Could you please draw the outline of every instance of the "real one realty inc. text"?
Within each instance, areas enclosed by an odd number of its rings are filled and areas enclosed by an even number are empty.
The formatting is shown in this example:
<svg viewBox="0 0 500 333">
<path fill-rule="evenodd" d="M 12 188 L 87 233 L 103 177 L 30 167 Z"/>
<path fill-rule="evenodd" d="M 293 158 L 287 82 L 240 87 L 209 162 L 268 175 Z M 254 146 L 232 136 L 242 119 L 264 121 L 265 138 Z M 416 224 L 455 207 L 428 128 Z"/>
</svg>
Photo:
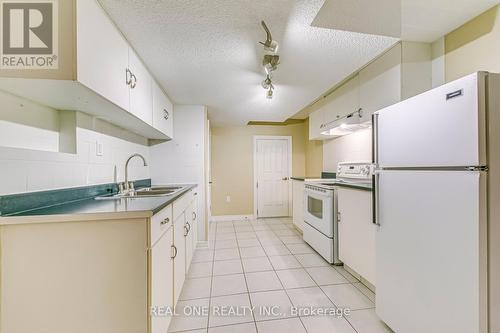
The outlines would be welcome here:
<svg viewBox="0 0 500 333">
<path fill-rule="evenodd" d="M 247 306 L 213 305 L 211 306 L 186 306 L 174 308 L 169 306 L 153 306 L 150 311 L 152 316 L 158 317 L 171 316 L 184 316 L 201 317 L 210 315 L 213 316 L 242 317 L 257 313 L 261 316 L 277 317 L 298 316 L 323 316 L 344 317 L 349 316 L 351 312 L 351 308 L 319 307 L 297 307 L 291 306 L 283 309 L 279 306 Z"/>
</svg>

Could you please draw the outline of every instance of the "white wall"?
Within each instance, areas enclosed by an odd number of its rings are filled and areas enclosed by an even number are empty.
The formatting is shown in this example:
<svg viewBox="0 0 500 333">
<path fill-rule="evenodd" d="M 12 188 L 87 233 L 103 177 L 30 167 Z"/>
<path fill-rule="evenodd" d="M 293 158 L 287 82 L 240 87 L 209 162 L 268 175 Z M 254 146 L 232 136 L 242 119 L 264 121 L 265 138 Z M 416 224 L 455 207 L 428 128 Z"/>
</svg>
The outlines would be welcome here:
<svg viewBox="0 0 500 333">
<path fill-rule="evenodd" d="M 59 151 L 59 111 L 28 101 L 7 93 L 0 91 L 0 145 L 4 146 L 20 148 L 29 148 L 46 151 Z"/>
<path fill-rule="evenodd" d="M 151 173 L 152 183 L 158 185 L 163 184 L 182 183 L 194 183 L 198 184 L 198 212 L 205 212 L 205 164 L 207 139 L 206 135 L 207 131 L 207 114 L 206 107 L 202 106 L 175 106 L 174 111 L 174 139 L 170 141 L 157 145 L 151 147 Z M 205 223 L 198 223 L 198 238 L 201 240 L 205 239 L 206 232 Z M 198 216 L 204 216 L 204 213 L 199 213 Z"/>
<path fill-rule="evenodd" d="M 59 153 L 57 149 L 59 137 L 57 121 L 57 111 L 35 105 L 27 101 L 0 93 L 0 109 L 1 129 L 5 131 L 0 135 L 0 195 L 108 183 L 123 180 L 125 160 L 132 154 L 137 152 L 143 154 L 149 163 L 149 148 L 146 144 L 147 140 L 103 121 L 94 119 L 84 113 L 77 113 L 76 122 L 76 154 Z M 129 173 L 131 180 L 144 179 L 150 178 L 149 168 L 143 166 L 140 160 L 131 161 Z M 96 156 L 96 144 L 99 140 L 103 144 L 104 152 L 103 156 Z M 40 112 L 38 118 L 34 112 Z"/>
<path fill-rule="evenodd" d="M 323 142 L 323 171 L 328 172 L 336 172 L 338 162 L 349 161 L 364 161 L 371 162 L 372 157 L 371 154 L 371 128 L 360 130 L 352 134 L 329 140 Z"/>
</svg>

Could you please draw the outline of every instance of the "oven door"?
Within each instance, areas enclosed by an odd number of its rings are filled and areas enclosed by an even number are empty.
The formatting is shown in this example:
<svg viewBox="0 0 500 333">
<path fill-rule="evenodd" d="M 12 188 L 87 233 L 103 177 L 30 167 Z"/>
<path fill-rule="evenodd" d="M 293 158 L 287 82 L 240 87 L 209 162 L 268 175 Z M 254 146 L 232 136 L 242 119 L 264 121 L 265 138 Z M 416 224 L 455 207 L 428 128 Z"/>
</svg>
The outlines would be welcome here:
<svg viewBox="0 0 500 333">
<path fill-rule="evenodd" d="M 306 186 L 304 193 L 304 221 L 312 227 L 322 233 L 326 236 L 332 238 L 334 233 L 333 220 L 333 209 L 334 202 L 333 191 L 319 188 L 313 189 Z"/>
</svg>

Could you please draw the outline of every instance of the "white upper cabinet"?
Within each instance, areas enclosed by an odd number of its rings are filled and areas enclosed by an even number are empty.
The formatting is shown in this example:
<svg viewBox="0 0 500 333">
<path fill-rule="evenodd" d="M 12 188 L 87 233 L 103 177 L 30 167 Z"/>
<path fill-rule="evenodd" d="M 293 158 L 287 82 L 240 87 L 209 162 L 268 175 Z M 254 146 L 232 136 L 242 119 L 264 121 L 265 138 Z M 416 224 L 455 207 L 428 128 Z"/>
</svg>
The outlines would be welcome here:
<svg viewBox="0 0 500 333">
<path fill-rule="evenodd" d="M 362 122 L 370 121 L 372 113 L 390 105 L 397 103 L 401 100 L 401 44 L 398 44 L 371 64 L 360 71 L 359 76 L 359 96 L 360 106 L 363 115 Z"/>
<path fill-rule="evenodd" d="M 376 111 L 401 101 L 431 88 L 431 47 L 429 43 L 407 42 L 400 42 L 358 72 L 354 77 L 343 84 L 327 97 L 327 101 L 322 101 L 323 106 L 309 115 L 310 132 L 309 140 L 332 139 L 321 135 L 321 126 L 361 109 L 362 114 L 361 123 L 371 122 L 371 115 Z"/>
<path fill-rule="evenodd" d="M 169 137 L 173 139 L 173 119 L 174 115 L 173 106 L 171 102 L 163 91 L 157 83 L 153 80 L 152 84 L 153 94 L 153 126 L 160 131 Z"/>
<path fill-rule="evenodd" d="M 336 90 L 328 97 L 329 101 L 325 103 L 320 108 L 309 115 L 309 140 L 317 140 L 330 139 L 332 136 L 326 136 L 321 134 L 326 124 L 343 117 L 358 110 L 359 110 L 359 80 L 357 75 L 346 82 Z"/>
<path fill-rule="evenodd" d="M 138 118 L 150 125 L 153 125 L 153 106 L 152 83 L 152 77 L 135 52 L 130 47 L 129 52 L 129 65 L 127 74 L 129 82 L 130 92 L 130 102 L 129 111 Z"/>
<path fill-rule="evenodd" d="M 57 110 L 70 110 L 83 112 L 104 119 L 108 122 L 150 139 L 165 140 L 173 138 L 172 130 L 162 123 L 154 125 L 153 106 L 153 77 L 129 44 L 101 6 L 97 0 L 67 0 L 58 2 L 58 16 L 65 19 L 59 21 L 58 60 L 59 67 L 55 69 L 40 69 L 27 71 L 22 69 L 0 69 L 0 89 Z M 171 115 L 172 107 L 168 97 L 164 107 Z"/>
<path fill-rule="evenodd" d="M 359 79 L 358 75 L 356 75 L 346 82 L 332 93 L 331 97 L 332 101 L 324 106 L 325 114 L 324 118 L 325 124 L 347 116 L 347 115 L 359 110 Z"/>
<path fill-rule="evenodd" d="M 129 63 L 128 53 L 129 47 L 127 42 L 96 1 L 90 0 L 77 0 L 77 15 L 77 80 L 86 86 L 125 110 L 129 109 L 129 87 L 126 82 L 126 73 Z"/>
<path fill-rule="evenodd" d="M 321 133 L 321 129 L 324 123 L 324 110 L 322 109 L 318 109 L 318 110 L 314 112 L 309 115 L 309 140 L 321 140 L 322 138 Z"/>
</svg>

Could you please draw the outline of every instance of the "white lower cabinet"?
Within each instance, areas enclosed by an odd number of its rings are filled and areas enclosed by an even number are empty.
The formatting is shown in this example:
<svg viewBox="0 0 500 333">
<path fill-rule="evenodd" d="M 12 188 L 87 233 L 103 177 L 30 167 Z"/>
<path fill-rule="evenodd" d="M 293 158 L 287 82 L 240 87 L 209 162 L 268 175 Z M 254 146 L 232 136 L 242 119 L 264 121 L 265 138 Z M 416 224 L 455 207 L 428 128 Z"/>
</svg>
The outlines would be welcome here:
<svg viewBox="0 0 500 333">
<path fill-rule="evenodd" d="M 338 227 L 339 249 L 339 259 L 346 265 L 353 270 L 373 286 L 376 286 L 375 276 L 376 270 L 376 258 L 375 254 L 376 246 L 375 242 L 377 226 L 372 223 L 371 191 L 362 190 L 347 188 L 337 188 L 339 220 Z"/>
<path fill-rule="evenodd" d="M 162 235 L 156 244 L 152 247 L 151 256 L 152 267 L 151 272 L 151 302 L 152 310 L 151 329 L 153 333 L 163 333 L 167 332 L 169 324 L 171 320 L 171 316 L 161 315 L 167 308 L 172 309 L 174 301 L 173 289 L 174 277 L 173 273 L 174 269 L 174 261 L 172 257 L 173 235 L 174 237 L 172 225 L 170 225 L 169 229 Z"/>
<path fill-rule="evenodd" d="M 186 273 L 186 260 L 185 237 L 184 238 L 185 230 L 185 214 L 183 211 L 174 221 L 174 287 L 174 306 L 179 299 L 185 279 Z"/>
<path fill-rule="evenodd" d="M 151 237 L 153 245 L 151 251 L 151 333 L 166 333 L 172 316 L 159 313 L 167 308 L 173 309 L 179 300 L 186 277 L 189 270 L 196 244 L 197 217 L 195 212 L 196 208 L 196 190 L 191 190 L 173 203 L 156 214 L 151 219 Z"/>
<path fill-rule="evenodd" d="M 303 231 L 303 227 L 304 221 L 303 217 L 304 203 L 304 181 L 297 180 L 293 180 L 293 195 L 292 199 L 293 203 L 293 223 L 295 227 L 301 231 Z"/>
</svg>

